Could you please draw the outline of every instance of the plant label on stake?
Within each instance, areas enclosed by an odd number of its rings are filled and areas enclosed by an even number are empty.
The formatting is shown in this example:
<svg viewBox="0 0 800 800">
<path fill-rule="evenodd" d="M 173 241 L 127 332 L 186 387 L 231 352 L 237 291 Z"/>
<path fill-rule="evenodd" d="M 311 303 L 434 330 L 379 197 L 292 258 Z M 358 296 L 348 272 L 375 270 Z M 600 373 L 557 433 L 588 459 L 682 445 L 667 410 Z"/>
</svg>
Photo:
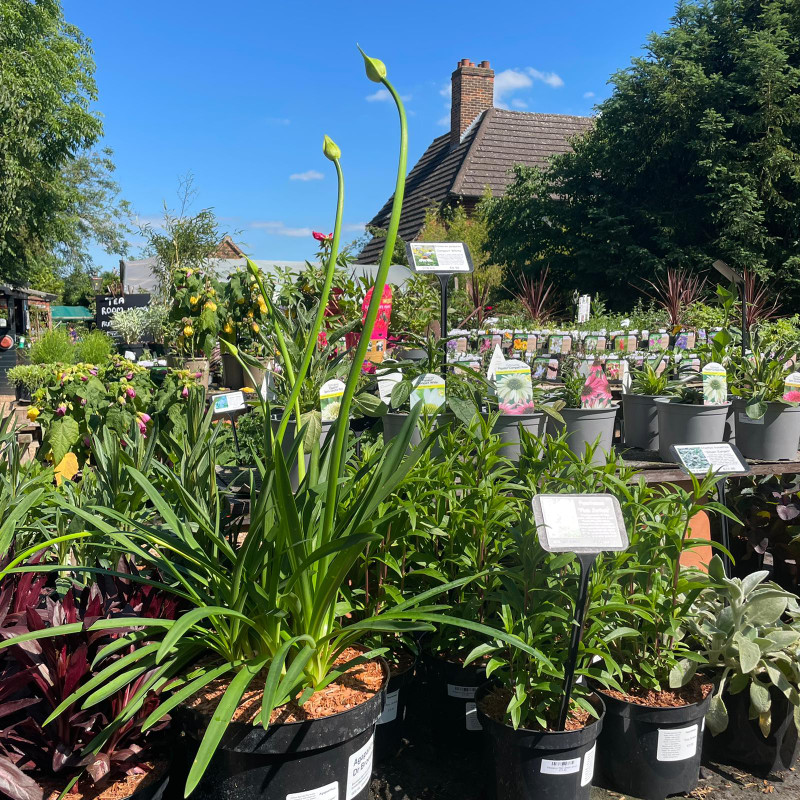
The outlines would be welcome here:
<svg viewBox="0 0 800 800">
<path fill-rule="evenodd" d="M 581 391 L 581 408 L 585 409 L 602 408 L 610 408 L 612 396 L 609 383 L 605 375 L 601 364 L 595 363 L 589 369 L 589 374 Z"/>
<path fill-rule="evenodd" d="M 628 537 L 619 503 L 615 496 L 607 494 L 543 494 L 534 496 L 532 504 L 535 521 L 541 547 L 548 552 L 571 552 L 577 555 L 581 569 L 578 595 L 575 607 L 575 624 L 572 630 L 569 656 L 565 669 L 564 690 L 557 728 L 561 731 L 565 730 L 585 615 L 590 572 L 600 552 L 625 550 L 628 546 Z"/>
<path fill-rule="evenodd" d="M 320 388 L 320 402 L 321 418 L 322 422 L 334 421 L 338 418 L 340 407 L 342 397 L 346 388 L 344 382 L 338 379 L 330 379 Z"/>
<path fill-rule="evenodd" d="M 447 337 L 448 329 L 447 321 L 448 313 L 448 287 L 450 279 L 453 275 L 473 273 L 474 267 L 469 250 L 465 242 L 411 242 L 406 244 L 407 257 L 409 268 L 414 272 L 420 274 L 435 274 L 439 279 L 441 291 L 440 337 Z M 444 365 L 447 360 L 447 349 L 444 353 Z"/>
<path fill-rule="evenodd" d="M 505 363 L 505 358 L 498 343 L 495 347 L 488 366 L 487 375 L 487 379 L 490 384 L 493 384 L 498 367 Z"/>
<path fill-rule="evenodd" d="M 792 372 L 785 380 L 783 399 L 788 402 L 800 402 L 800 372 Z"/>
<path fill-rule="evenodd" d="M 702 371 L 702 380 L 704 405 L 719 405 L 727 402 L 727 374 L 723 365 L 716 362 L 711 362 L 704 367 Z"/>
<path fill-rule="evenodd" d="M 436 414 L 445 401 L 445 381 L 441 376 L 429 373 L 421 376 L 415 380 L 414 385 L 410 398 L 410 407 L 413 409 L 418 403 L 423 402 L 422 414 L 431 415 Z"/>
<path fill-rule="evenodd" d="M 495 393 L 497 397 L 499 409 L 503 414 L 518 415 L 534 413 L 534 405 L 530 366 L 519 360 L 509 360 L 498 368 L 495 375 Z"/>
</svg>

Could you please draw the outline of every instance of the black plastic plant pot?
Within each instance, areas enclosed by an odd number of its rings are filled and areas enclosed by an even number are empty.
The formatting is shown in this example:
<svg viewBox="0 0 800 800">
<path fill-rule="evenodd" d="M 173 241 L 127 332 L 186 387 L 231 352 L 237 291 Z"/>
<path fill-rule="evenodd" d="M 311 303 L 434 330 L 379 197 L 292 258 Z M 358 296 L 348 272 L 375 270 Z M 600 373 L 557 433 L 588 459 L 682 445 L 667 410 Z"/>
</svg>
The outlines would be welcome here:
<svg viewBox="0 0 800 800">
<path fill-rule="evenodd" d="M 409 652 L 410 660 L 408 667 L 397 673 L 391 671 L 386 688 L 386 697 L 382 712 L 377 722 L 375 734 L 375 761 L 380 763 L 395 755 L 399 750 L 404 732 L 406 713 L 416 673 L 416 659 Z"/>
<path fill-rule="evenodd" d="M 705 717 L 711 700 L 711 692 L 702 702 L 678 707 L 654 707 L 623 701 L 599 691 L 607 708 L 602 731 L 598 739 L 598 784 L 610 790 L 647 800 L 662 800 L 670 795 L 694 790 L 699 778 Z"/>
<path fill-rule="evenodd" d="M 170 783 L 171 776 L 169 767 L 166 764 L 162 775 L 152 780 L 144 780 L 140 786 L 125 800 L 162 800 L 162 798 L 171 796 L 172 790 Z"/>
<path fill-rule="evenodd" d="M 478 688 L 486 682 L 485 667 L 473 665 L 466 666 L 426 654 L 422 658 L 426 684 L 421 698 L 438 746 L 446 749 L 479 751 L 482 744 L 482 727 L 478 719 L 475 697 Z"/>
<path fill-rule="evenodd" d="M 15 396 L 17 403 L 22 404 L 30 404 L 32 400 L 31 393 L 28 388 L 21 384 L 17 384 L 15 388 Z"/>
<path fill-rule="evenodd" d="M 477 691 L 476 698 L 478 718 L 485 731 L 485 742 L 490 772 L 488 791 L 490 800 L 538 800 L 543 797 L 552 800 L 590 800 L 598 737 L 602 731 L 605 706 L 599 695 L 592 695 L 590 701 L 600 716 L 581 729 L 561 732 L 547 732 L 513 728 L 486 715 L 481 708 L 481 701 L 495 685 L 487 682 Z"/>
<path fill-rule="evenodd" d="M 734 763 L 746 766 L 748 772 L 765 777 L 772 773 L 784 771 L 793 768 L 800 752 L 800 742 L 793 717 L 793 706 L 778 688 L 770 687 L 772 725 L 769 735 L 765 738 L 761 732 L 757 720 L 749 720 L 750 696 L 748 690 L 735 695 L 724 693 L 724 700 L 729 719 L 727 728 L 714 737 L 707 728 L 705 732 L 703 758 L 728 764 Z"/>
<path fill-rule="evenodd" d="M 375 726 L 381 714 L 385 695 L 385 687 L 367 701 L 347 711 L 311 721 L 272 725 L 265 731 L 263 727 L 245 723 L 231 723 L 198 785 L 191 795 L 192 800 L 248 800 L 255 797 L 264 800 L 368 800 L 372 772 Z M 183 706 L 173 715 L 182 730 L 185 745 L 177 788 L 183 793 L 186 775 L 208 721 L 196 711 Z"/>
</svg>

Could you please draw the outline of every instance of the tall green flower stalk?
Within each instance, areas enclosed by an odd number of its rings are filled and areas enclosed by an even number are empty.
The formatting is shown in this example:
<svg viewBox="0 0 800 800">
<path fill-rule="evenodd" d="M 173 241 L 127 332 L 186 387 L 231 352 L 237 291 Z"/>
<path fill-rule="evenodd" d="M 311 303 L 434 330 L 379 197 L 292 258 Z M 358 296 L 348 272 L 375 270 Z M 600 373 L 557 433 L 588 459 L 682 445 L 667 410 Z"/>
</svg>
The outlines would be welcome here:
<svg viewBox="0 0 800 800">
<path fill-rule="evenodd" d="M 396 90 L 386 77 L 387 72 L 384 62 L 368 56 L 359 48 L 364 60 L 367 77 L 373 82 L 380 83 L 388 90 L 397 107 L 400 125 L 400 146 L 396 182 L 391 213 L 384 246 L 372 293 L 371 299 L 342 399 L 328 471 L 329 476 L 324 513 L 323 536 L 327 539 L 332 529 L 337 502 L 338 480 L 343 468 L 342 454 L 346 445 L 350 409 L 357 384 L 367 352 L 370 337 L 375 325 L 387 278 L 398 230 L 404 195 L 408 145 L 406 113 L 401 99 Z"/>
</svg>

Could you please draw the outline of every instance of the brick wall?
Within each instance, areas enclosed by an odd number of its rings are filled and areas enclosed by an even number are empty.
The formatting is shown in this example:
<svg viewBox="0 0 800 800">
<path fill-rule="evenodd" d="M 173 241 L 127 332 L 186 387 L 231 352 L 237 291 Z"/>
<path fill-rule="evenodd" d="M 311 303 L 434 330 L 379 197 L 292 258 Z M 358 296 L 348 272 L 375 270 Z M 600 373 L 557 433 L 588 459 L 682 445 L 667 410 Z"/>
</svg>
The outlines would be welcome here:
<svg viewBox="0 0 800 800">
<path fill-rule="evenodd" d="M 452 74 L 451 135 L 451 146 L 456 146 L 464 132 L 481 112 L 493 107 L 493 94 L 494 72 L 487 61 L 483 61 L 477 66 L 468 59 L 462 59 L 457 68 Z"/>
</svg>

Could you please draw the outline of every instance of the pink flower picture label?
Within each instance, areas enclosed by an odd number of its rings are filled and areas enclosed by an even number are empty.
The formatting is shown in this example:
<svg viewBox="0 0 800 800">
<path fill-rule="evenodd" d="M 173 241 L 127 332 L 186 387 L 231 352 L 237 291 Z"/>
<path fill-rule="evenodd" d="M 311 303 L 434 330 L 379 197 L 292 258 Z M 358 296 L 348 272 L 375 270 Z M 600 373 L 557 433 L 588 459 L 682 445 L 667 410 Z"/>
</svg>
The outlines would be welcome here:
<svg viewBox="0 0 800 800">
<path fill-rule="evenodd" d="M 787 402 L 800 403 L 800 372 L 794 372 L 786 377 L 785 381 L 783 399 Z"/>
<path fill-rule="evenodd" d="M 534 412 L 533 392 L 530 366 L 521 360 L 508 360 L 497 368 L 495 375 L 495 393 L 497 397 L 499 410 L 504 414 L 516 415 L 529 414 Z"/>
<path fill-rule="evenodd" d="M 586 380 L 581 392 L 581 408 L 587 409 L 594 408 L 606 408 L 610 407 L 612 398 L 609 382 L 604 372 L 601 364 L 593 364 L 589 370 L 589 375 Z"/>
</svg>

